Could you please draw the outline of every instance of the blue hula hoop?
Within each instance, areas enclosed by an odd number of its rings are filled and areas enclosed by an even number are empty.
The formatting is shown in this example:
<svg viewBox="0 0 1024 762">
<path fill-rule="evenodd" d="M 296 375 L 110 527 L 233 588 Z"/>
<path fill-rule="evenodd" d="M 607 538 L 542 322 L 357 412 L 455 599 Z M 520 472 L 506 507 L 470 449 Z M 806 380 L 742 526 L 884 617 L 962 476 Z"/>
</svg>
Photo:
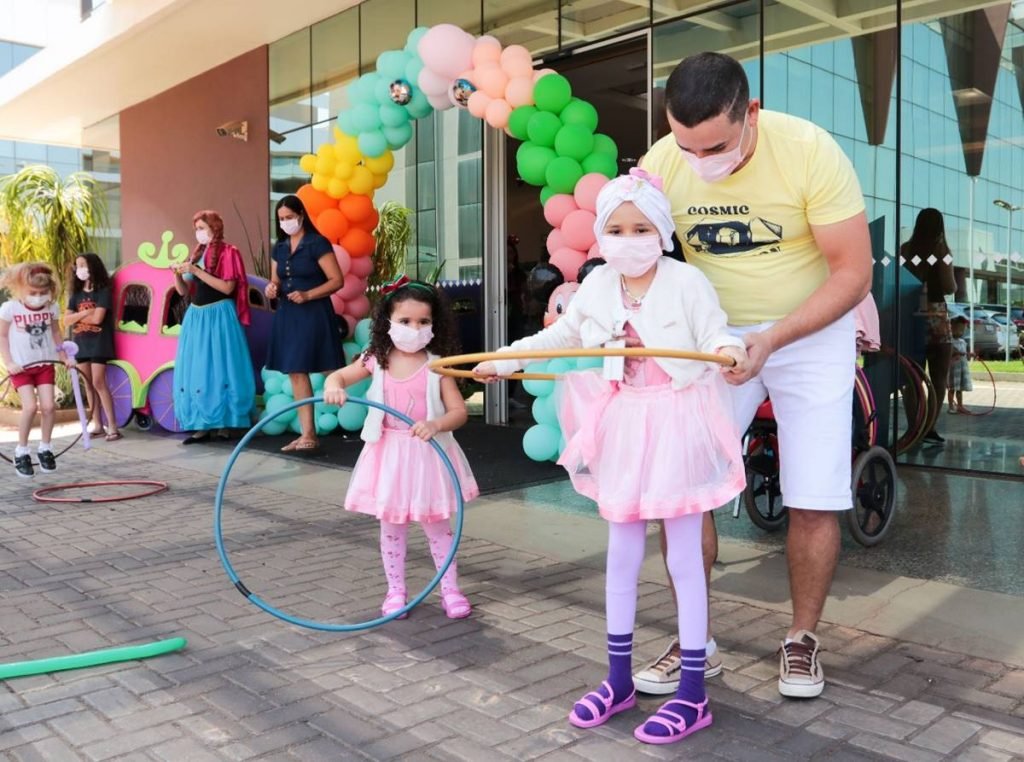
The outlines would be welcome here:
<svg viewBox="0 0 1024 762">
<path fill-rule="evenodd" d="M 214 536 L 217 552 L 223 567 L 234 586 L 245 598 L 264 611 L 286 622 L 311 629 L 336 632 L 351 632 L 372 629 L 407 613 L 426 598 L 438 584 L 454 560 L 462 535 L 464 515 L 464 503 L 461 485 L 454 467 L 444 450 L 434 438 L 428 442 L 440 457 L 451 479 L 456 498 L 456 510 L 454 536 L 451 548 L 436 574 L 422 591 L 399 610 L 372 620 L 351 624 L 321 622 L 294 616 L 280 610 L 260 598 L 246 587 L 235 571 L 227 555 L 222 533 L 223 498 L 230 473 L 238 457 L 252 439 L 271 421 L 283 414 L 300 407 L 324 401 L 321 394 L 293 402 L 260 419 L 243 437 L 233 451 L 226 464 L 219 481 L 215 495 Z M 414 421 L 398 411 L 379 403 L 357 397 L 349 397 L 348 402 L 378 409 L 412 426 Z"/>
</svg>

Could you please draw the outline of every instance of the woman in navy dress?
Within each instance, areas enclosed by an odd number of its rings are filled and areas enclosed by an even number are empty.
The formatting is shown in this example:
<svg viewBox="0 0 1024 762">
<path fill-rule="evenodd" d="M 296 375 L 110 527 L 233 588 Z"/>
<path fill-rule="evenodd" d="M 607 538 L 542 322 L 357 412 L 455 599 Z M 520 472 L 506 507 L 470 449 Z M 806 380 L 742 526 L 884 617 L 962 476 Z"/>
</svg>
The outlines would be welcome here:
<svg viewBox="0 0 1024 762">
<path fill-rule="evenodd" d="M 329 296 L 342 287 L 343 277 L 330 242 L 318 232 L 307 215 L 302 201 L 296 195 L 287 195 L 276 204 L 277 242 L 272 253 L 272 274 L 265 291 L 267 298 L 280 300 L 273 319 L 266 367 L 289 374 L 294 398 L 299 400 L 313 395 L 309 373 L 333 371 L 343 365 L 338 321 Z M 299 438 L 284 446 L 281 451 L 311 451 L 318 447 L 312 407 L 307 405 L 297 409 L 302 432 Z"/>
</svg>

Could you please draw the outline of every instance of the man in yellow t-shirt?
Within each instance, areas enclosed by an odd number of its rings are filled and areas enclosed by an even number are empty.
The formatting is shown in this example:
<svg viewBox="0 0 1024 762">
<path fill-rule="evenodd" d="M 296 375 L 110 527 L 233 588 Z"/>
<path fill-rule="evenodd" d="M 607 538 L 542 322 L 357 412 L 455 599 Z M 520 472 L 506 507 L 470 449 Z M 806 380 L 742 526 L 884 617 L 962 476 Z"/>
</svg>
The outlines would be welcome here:
<svg viewBox="0 0 1024 762">
<path fill-rule="evenodd" d="M 724 376 L 732 386 L 736 424 L 745 431 L 765 395 L 770 395 L 778 425 L 783 499 L 789 513 L 787 550 L 794 620 L 781 649 L 779 692 L 788 697 L 816 697 L 825 688 L 816 630 L 838 560 L 840 535 L 836 512 L 851 508 L 852 395 L 855 370 L 855 334 L 851 311 L 870 290 L 872 256 L 863 198 L 852 164 L 829 134 L 803 119 L 765 110 L 753 99 L 742 66 L 729 56 L 703 52 L 681 61 L 666 82 L 666 99 L 670 134 L 657 141 L 641 162 L 643 169 L 662 177 L 686 260 L 703 271 L 716 289 L 733 331 L 745 339 L 750 362 Z M 663 657 L 635 676 L 638 691 L 672 693 L 679 662 L 672 659 L 674 643 Z M 717 537 L 710 513 L 705 521 L 705 566 L 708 573 L 717 553 Z M 721 662 L 708 655 L 707 674 L 714 674 Z"/>
</svg>

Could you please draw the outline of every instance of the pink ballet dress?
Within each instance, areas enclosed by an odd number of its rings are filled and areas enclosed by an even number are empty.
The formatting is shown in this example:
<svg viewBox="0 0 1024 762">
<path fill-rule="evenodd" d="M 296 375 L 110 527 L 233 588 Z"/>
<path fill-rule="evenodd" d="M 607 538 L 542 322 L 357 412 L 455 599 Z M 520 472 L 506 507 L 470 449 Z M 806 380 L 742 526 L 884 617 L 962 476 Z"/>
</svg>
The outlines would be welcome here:
<svg viewBox="0 0 1024 762">
<path fill-rule="evenodd" d="M 680 389 L 673 389 L 670 376 L 651 358 L 626 358 L 623 382 L 605 380 L 599 369 L 567 374 L 559 419 L 567 443 L 558 463 L 566 468 L 576 491 L 596 502 L 601 516 L 612 523 L 669 518 L 712 510 L 730 501 L 745 488 L 746 480 L 740 444 L 725 383 L 716 368 L 710 368 L 698 381 Z M 626 322 L 626 337 L 639 338 L 632 325 Z M 627 310 L 639 308 L 626 302 Z"/>
<path fill-rule="evenodd" d="M 390 415 L 385 415 L 380 440 L 365 444 L 352 473 L 344 505 L 346 510 L 368 514 L 390 523 L 404 524 L 410 521 L 431 522 L 448 519 L 456 510 L 456 499 L 449 473 L 432 445 L 412 435 L 408 425 Z M 384 404 L 403 413 L 415 421 L 426 420 L 428 367 L 426 362 L 420 369 L 405 379 L 397 379 L 385 370 L 383 386 Z M 462 449 L 453 440 L 445 451 L 456 470 L 462 489 L 464 502 L 479 496 L 479 489 Z M 364 361 L 368 371 L 374 372 L 377 366 L 375 358 L 369 358 Z"/>
</svg>

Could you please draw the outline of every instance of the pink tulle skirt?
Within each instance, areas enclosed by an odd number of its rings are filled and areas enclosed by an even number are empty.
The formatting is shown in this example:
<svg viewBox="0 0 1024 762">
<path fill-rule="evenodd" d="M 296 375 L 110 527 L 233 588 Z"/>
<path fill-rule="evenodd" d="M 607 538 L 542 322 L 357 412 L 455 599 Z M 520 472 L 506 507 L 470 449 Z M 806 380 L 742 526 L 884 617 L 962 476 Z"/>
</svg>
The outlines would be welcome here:
<svg viewBox="0 0 1024 762">
<path fill-rule="evenodd" d="M 365 444 L 353 470 L 344 504 L 346 510 L 372 515 L 388 523 L 429 522 L 447 519 L 456 511 L 455 492 L 447 469 L 431 444 L 411 435 L 409 431 L 384 428 L 380 440 Z M 455 442 L 444 449 L 455 469 L 461 484 L 464 502 L 479 496 L 479 489 L 462 449 Z"/>
<path fill-rule="evenodd" d="M 670 518 L 712 510 L 730 501 L 745 488 L 745 473 L 741 455 L 741 445 L 724 381 L 715 372 L 682 389 L 673 389 L 670 384 L 640 387 L 605 381 L 596 370 L 567 374 L 559 418 L 567 444 L 558 462 L 566 468 L 576 491 L 596 502 L 602 518 L 615 522 Z"/>
</svg>

